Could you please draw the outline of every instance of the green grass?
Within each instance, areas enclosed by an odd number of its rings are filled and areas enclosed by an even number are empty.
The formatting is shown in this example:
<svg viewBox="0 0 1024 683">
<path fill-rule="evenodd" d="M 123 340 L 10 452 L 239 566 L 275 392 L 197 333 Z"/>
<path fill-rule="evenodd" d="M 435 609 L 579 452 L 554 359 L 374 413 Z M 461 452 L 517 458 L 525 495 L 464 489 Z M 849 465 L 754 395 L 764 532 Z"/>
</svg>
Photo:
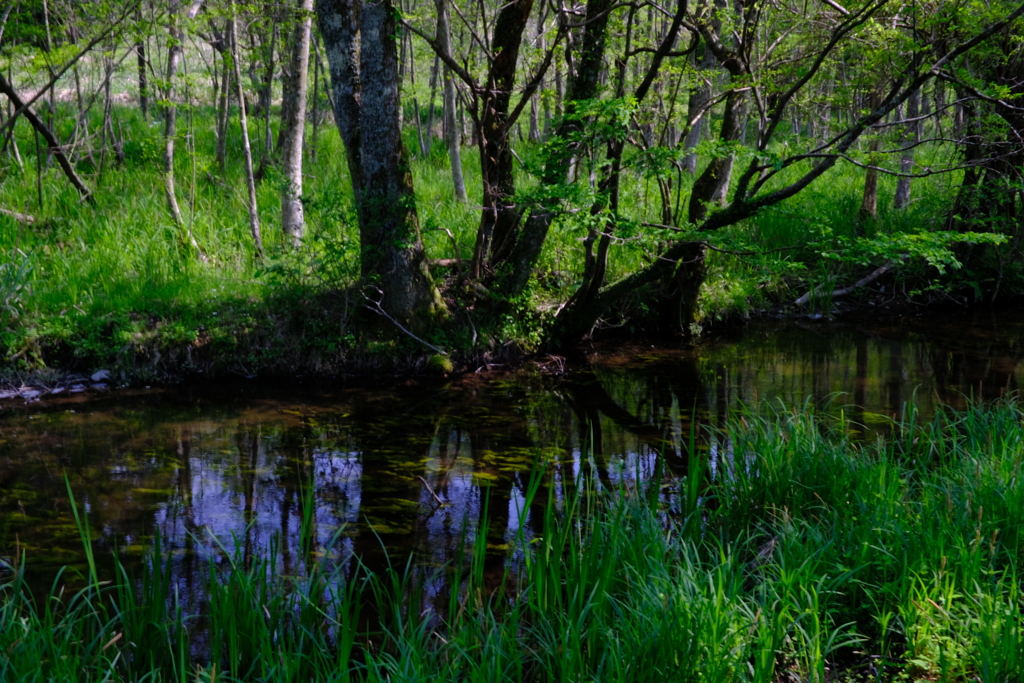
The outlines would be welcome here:
<svg viewBox="0 0 1024 683">
<path fill-rule="evenodd" d="M 326 548 L 309 548 L 297 576 L 280 575 L 274 543 L 253 557 L 229 543 L 215 547 L 197 593 L 182 596 L 158 539 L 142 576 L 59 576 L 47 597 L 35 600 L 24 586 L 25 559 L 6 569 L 0 593 L 0 679 L 14 680 L 477 681 L 845 681 L 1013 681 L 1024 659 L 1020 563 L 1024 549 L 1023 410 L 1013 400 L 941 414 L 921 425 L 910 407 L 889 441 L 863 442 L 849 422 L 815 417 L 809 409 L 770 408 L 736 417 L 703 448 L 693 442 L 688 476 L 605 489 L 585 470 L 574 483 L 557 484 L 552 473 L 537 471 L 526 496 L 534 533 L 520 532 L 498 579 L 485 573 L 486 537 L 464 537 L 463 554 L 439 570 L 399 565 L 374 573 Z"/>
<path fill-rule="evenodd" d="M 370 367 L 422 350 L 415 344 L 350 322 L 363 301 L 356 291 L 359 251 L 343 148 L 332 124 L 321 125 L 316 162 L 307 161 L 305 194 L 308 235 L 305 248 L 297 255 L 287 247 L 279 225 L 281 178 L 272 166 L 259 186 L 258 202 L 268 259 L 256 263 L 248 230 L 237 118 L 230 124 L 227 169 L 216 168 L 213 111 L 208 106 L 182 107 L 176 161 L 177 195 L 185 220 L 208 260 L 200 260 L 170 221 L 162 186 L 162 125 L 143 119 L 135 107 L 117 105 L 114 116 L 124 136 L 125 163 L 107 162 L 102 178 L 89 159 L 80 160 L 80 171 L 95 191 L 95 206 L 83 205 L 55 166 L 43 170 L 41 207 L 37 196 L 33 138 L 24 121 L 15 128 L 25 165 L 22 171 L 9 157 L 0 162 L 0 207 L 32 214 L 38 221 L 28 226 L 0 213 L 0 368 L 6 373 L 52 367 L 83 373 L 114 367 L 123 381 L 148 381 L 192 372 L 254 374 L 335 373 L 366 361 Z M 794 298 L 816 284 L 845 284 L 885 257 L 827 259 L 841 240 L 906 233 L 939 227 L 955 190 L 955 175 L 915 180 L 913 205 L 903 213 L 890 210 L 893 181 L 882 177 L 879 219 L 869 224 L 855 219 L 864 172 L 842 164 L 803 194 L 715 237 L 726 247 L 784 249 L 764 257 L 711 254 L 701 313 L 706 320 L 725 318 Z M 538 266 L 538 282 L 510 313 L 478 321 L 477 350 L 516 341 L 523 349 L 535 346 L 550 312 L 567 299 L 582 278 L 586 206 L 554 223 Z M 479 220 L 480 172 L 477 150 L 469 144 L 462 151 L 469 203 L 454 202 L 445 146 L 436 139 L 427 158 L 419 156 L 413 128 L 406 130 L 427 257 L 432 259 L 471 258 Z M 631 221 L 660 223 L 658 183 L 629 164 L 622 180 L 621 213 Z M 611 281 L 644 266 L 663 244 L 646 229 L 626 226 L 611 252 L 608 277 Z M 903 290 L 914 291 L 934 282 L 936 270 L 913 258 L 901 266 Z M 473 352 L 471 331 L 439 331 L 430 341 L 451 350 Z M 985 292 L 997 280 L 993 270 L 964 273 L 955 285 Z M 999 262 L 998 278 L 1004 293 L 1018 288 L 1012 257 Z M 537 168 L 541 152 L 538 146 L 516 141 L 515 146 L 527 166 Z M 56 126 L 62 139 L 70 137 L 75 113 L 61 104 Z M 643 293 L 622 308 L 627 316 L 642 317 L 651 308 Z M 693 177 L 671 171 L 673 182 L 685 200 Z M 519 190 L 528 191 L 537 180 L 517 164 Z M 256 141 L 261 121 L 253 120 L 249 136 Z M 801 169 L 791 168 L 777 182 L 791 180 Z M 921 148 L 923 163 L 939 150 Z M 99 126 L 99 112 L 93 112 L 92 128 Z"/>
</svg>

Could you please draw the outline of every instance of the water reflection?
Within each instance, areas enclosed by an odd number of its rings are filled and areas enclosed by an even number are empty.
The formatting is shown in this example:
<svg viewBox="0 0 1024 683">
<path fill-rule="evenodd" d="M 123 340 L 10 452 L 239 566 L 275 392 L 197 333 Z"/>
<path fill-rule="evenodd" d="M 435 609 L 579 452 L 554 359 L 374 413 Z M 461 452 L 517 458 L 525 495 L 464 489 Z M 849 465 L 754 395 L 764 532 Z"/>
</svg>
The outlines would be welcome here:
<svg viewBox="0 0 1024 683">
<path fill-rule="evenodd" d="M 1019 318 L 977 322 L 949 321 L 946 327 L 798 325 L 749 328 L 741 339 L 694 349 L 601 346 L 564 375 L 549 375 L 538 365 L 501 377 L 473 375 L 453 382 L 419 382 L 384 388 L 348 387 L 301 391 L 246 385 L 136 394 L 41 406 L 7 406 L 0 411 L 0 557 L 27 552 L 35 585 L 44 588 L 60 565 L 83 567 L 80 541 L 66 496 L 65 473 L 86 511 L 107 572 L 114 547 L 130 562 L 137 560 L 157 532 L 176 559 L 174 578 L 183 594 L 189 594 L 211 559 L 237 546 L 246 559 L 262 553 L 279 538 L 278 570 L 288 575 L 302 571 L 299 540 L 303 506 L 310 492 L 315 513 L 311 534 L 315 547 L 332 545 L 337 562 L 361 561 L 373 569 L 410 554 L 427 567 L 451 563 L 464 543 L 480 536 L 492 551 L 489 569 L 500 570 L 516 533 L 533 534 L 541 520 L 523 507 L 531 477 L 540 472 L 552 494 L 589 482 L 608 489 L 662 476 L 669 483 L 686 472 L 693 440 L 719 469 L 731 467 L 727 453 L 703 441 L 710 428 L 722 428 L 733 410 L 765 400 L 843 410 L 868 439 L 884 432 L 909 400 L 926 416 L 940 403 L 961 407 L 970 395 L 988 399 L 1019 388 L 1022 322 Z M 662 494 L 671 503 L 671 485 Z"/>
</svg>

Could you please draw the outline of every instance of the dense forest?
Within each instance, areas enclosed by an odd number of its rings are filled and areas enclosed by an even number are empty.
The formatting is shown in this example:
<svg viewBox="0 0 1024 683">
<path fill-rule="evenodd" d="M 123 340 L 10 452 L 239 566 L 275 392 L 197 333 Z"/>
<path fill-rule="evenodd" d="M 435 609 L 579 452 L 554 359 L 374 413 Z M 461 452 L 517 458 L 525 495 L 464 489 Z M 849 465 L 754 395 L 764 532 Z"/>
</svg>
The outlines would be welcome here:
<svg viewBox="0 0 1024 683">
<path fill-rule="evenodd" d="M 827 316 L 840 296 L 858 296 L 864 304 L 1000 301 L 1024 290 L 1020 239 L 1024 200 L 1024 5 L 1013 3 L 750 0 L 511 2 L 296 0 L 238 3 L 222 0 L 9 0 L 0 17 L 0 328 L 6 373 L 52 367 L 83 371 L 116 365 L 125 380 L 194 372 L 343 372 L 354 368 L 428 365 L 442 373 L 463 359 L 571 345 L 605 327 L 692 336 L 712 322 L 770 308 Z"/>
</svg>

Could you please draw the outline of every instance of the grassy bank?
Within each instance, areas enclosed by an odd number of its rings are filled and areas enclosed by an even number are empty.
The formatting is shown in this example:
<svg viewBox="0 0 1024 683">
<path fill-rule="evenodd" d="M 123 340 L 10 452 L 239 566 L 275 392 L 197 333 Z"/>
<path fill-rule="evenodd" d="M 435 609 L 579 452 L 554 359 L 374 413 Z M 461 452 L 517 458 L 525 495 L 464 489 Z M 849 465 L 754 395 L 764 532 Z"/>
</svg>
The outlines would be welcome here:
<svg viewBox="0 0 1024 683">
<path fill-rule="evenodd" d="M 3 680 L 488 681 L 679 681 L 1013 680 L 1024 663 L 1024 628 L 1019 567 L 1024 547 L 1024 493 L 1020 473 L 1024 444 L 1023 410 L 1011 401 L 940 416 L 924 425 L 908 414 L 890 441 L 863 443 L 851 424 L 814 417 L 803 410 L 770 410 L 737 418 L 705 448 L 694 448 L 688 477 L 605 491 L 584 471 L 571 490 L 555 490 L 553 476 L 537 471 L 530 493 L 533 537 L 520 539 L 498 578 L 485 572 L 485 539 L 467 539 L 465 555 L 441 570 L 399 568 L 373 573 L 343 560 L 339 569 L 329 548 L 309 555 L 299 576 L 280 576 L 272 548 L 255 560 L 230 547 L 213 552 L 201 586 L 188 595 L 158 546 L 142 576 L 86 576 L 72 595 L 60 576 L 47 600 L 32 600 L 21 582 L 33 559 L 5 569 L 0 606 L 0 676 Z"/>
<path fill-rule="evenodd" d="M 426 370 L 433 350 L 369 311 L 358 285 L 359 248 L 344 153 L 336 129 L 327 121 L 319 128 L 315 159 L 309 154 L 304 200 L 308 231 L 303 248 L 295 253 L 285 242 L 280 225 L 281 176 L 270 158 L 257 193 L 267 258 L 256 260 L 249 232 L 237 123 L 229 129 L 227 167 L 219 169 L 215 160 L 214 112 L 209 106 L 184 106 L 175 173 L 185 224 L 202 251 L 200 256 L 171 220 L 164 195 L 161 126 L 144 118 L 134 106 L 116 105 L 113 114 L 122 138 L 123 160 L 94 166 L 86 154 L 78 167 L 93 189 L 94 205 L 83 204 L 55 165 L 41 158 L 41 179 L 36 173 L 31 132 L 24 123 L 14 128 L 24 158 L 21 168 L 10 158 L 0 164 L 0 231 L 0 373 L 8 378 L 55 369 L 85 375 L 107 368 L 118 383 L 146 383 L 196 374 L 281 375 Z M 888 258 L 903 259 L 900 268 L 864 294 L 906 297 L 932 287 L 937 294 L 989 291 L 998 276 L 1004 295 L 1019 288 L 1015 260 L 1005 255 L 996 270 L 982 268 L 960 273 L 956 280 L 936 281 L 936 263 L 953 274 L 946 245 L 915 233 L 940 227 L 959 180 L 957 173 L 914 180 L 915 202 L 900 212 L 888 207 L 895 180 L 883 176 L 879 218 L 867 221 L 856 218 L 864 171 L 849 165 L 836 168 L 821 183 L 792 200 L 715 236 L 721 251 L 712 252 L 700 310 L 703 323 L 733 319 L 790 301 L 817 285 L 827 290 L 851 282 Z M 463 150 L 469 204 L 454 201 L 445 147 L 436 139 L 428 155 L 414 153 L 412 167 L 426 254 L 437 264 L 432 272 L 453 312 L 452 323 L 422 340 L 467 363 L 503 350 L 536 348 L 551 317 L 579 285 L 585 263 L 579 246 L 588 229 L 580 206 L 557 221 L 540 260 L 536 280 L 525 296 L 504 306 L 482 306 L 453 263 L 471 256 L 479 220 L 480 162 L 469 145 Z M 665 236 L 642 225 L 660 222 L 658 184 L 639 167 L 623 175 L 621 241 L 613 247 L 608 267 L 611 280 L 635 271 L 663 247 Z M 651 332 L 659 315 L 659 292 L 652 290 L 626 303 L 608 323 Z M 517 185 L 527 194 L 537 181 L 528 169 L 538 169 L 540 146 L 521 141 Z M 76 116 L 65 102 L 55 118 L 59 138 L 71 136 Z M 921 164 L 941 160 L 942 150 L 923 147 Z M 686 196 L 693 177 L 682 173 L 680 192 Z M 826 312 L 832 302 L 819 296 L 812 306 Z M 250 138 L 258 139 L 258 122 L 251 122 Z M 410 127 L 408 149 L 418 150 Z M 31 215 L 30 223 L 9 211 Z"/>
</svg>

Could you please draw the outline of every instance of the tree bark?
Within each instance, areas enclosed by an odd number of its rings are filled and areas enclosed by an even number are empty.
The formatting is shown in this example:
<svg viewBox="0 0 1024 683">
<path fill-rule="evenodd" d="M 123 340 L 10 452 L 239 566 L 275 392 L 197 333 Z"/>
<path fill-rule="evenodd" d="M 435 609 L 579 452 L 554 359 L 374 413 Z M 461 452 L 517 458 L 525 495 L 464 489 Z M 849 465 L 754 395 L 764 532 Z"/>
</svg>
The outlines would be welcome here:
<svg viewBox="0 0 1024 683">
<path fill-rule="evenodd" d="M 570 80 L 566 109 L 568 113 L 575 110 L 575 102 L 595 98 L 598 92 L 606 45 L 607 28 L 613 0 L 590 0 L 587 4 L 584 33 L 582 37 L 577 69 Z M 540 255 L 558 206 L 552 205 L 534 207 L 511 251 L 508 260 L 510 273 L 502 285 L 502 293 L 511 297 L 520 294 L 527 285 Z M 552 185 L 564 182 L 574 153 L 574 149 L 566 149 L 547 164 L 542 180 L 543 184 Z M 555 137 L 565 139 L 582 130 L 581 122 L 564 118 L 555 131 Z M 618 190 L 610 187 L 610 195 Z"/>
<path fill-rule="evenodd" d="M 238 50 L 230 45 L 233 37 L 230 25 L 226 24 L 224 32 L 220 38 L 220 44 L 219 49 L 222 59 L 221 85 L 219 91 L 219 100 L 217 104 L 216 142 L 215 157 L 218 169 L 222 175 L 226 169 L 227 140 L 230 118 L 231 90 L 233 71 L 233 55 Z"/>
<path fill-rule="evenodd" d="M 387 0 L 366 2 L 360 7 L 355 0 L 318 0 L 317 11 L 332 76 L 336 122 L 345 145 L 353 184 L 360 227 L 361 267 L 364 283 L 379 290 L 378 305 L 405 326 L 420 331 L 445 314 L 444 304 L 430 277 L 420 235 L 411 175 L 406 151 L 402 142 L 396 35 L 398 31 L 395 7 Z"/>
<path fill-rule="evenodd" d="M 684 138 L 683 146 L 685 150 L 692 150 L 699 145 L 706 112 L 702 112 L 711 96 L 711 88 L 709 83 L 705 82 L 706 73 L 714 70 L 717 65 L 717 61 L 710 50 L 706 50 L 699 66 L 699 71 L 694 75 L 695 83 L 691 88 L 688 101 L 687 122 L 689 127 Z M 692 175 L 696 175 L 698 160 L 696 152 L 691 152 L 684 157 L 683 162 L 684 170 Z"/>
<path fill-rule="evenodd" d="M 327 58 L 331 87 L 333 92 L 332 105 L 335 119 L 345 150 L 347 163 L 356 206 L 360 205 L 363 185 L 361 155 L 360 104 L 360 72 L 359 27 L 360 9 L 358 0 L 316 0 L 318 23 Z"/>
<path fill-rule="evenodd" d="M 136 43 L 137 64 L 139 85 L 138 84 L 140 109 L 144 120 L 149 120 L 149 93 L 147 75 L 147 71 L 146 52 L 145 47 L 146 43 L 144 37 L 140 37 Z M 136 20 L 141 25 L 142 13 L 141 8 L 136 12 Z"/>
<path fill-rule="evenodd" d="M 920 121 L 912 121 L 904 126 L 903 133 L 900 138 L 900 146 L 905 148 L 900 161 L 900 173 L 909 174 L 913 171 L 914 155 L 914 146 L 919 139 L 921 126 Z M 911 196 L 911 178 L 902 176 L 897 179 L 897 184 L 894 199 L 894 208 L 898 210 L 904 209 L 909 205 Z M 920 113 L 921 93 L 918 89 L 907 99 L 906 114 L 906 119 L 916 119 Z"/>
<path fill-rule="evenodd" d="M 173 0 L 170 10 L 168 31 L 170 40 L 167 68 L 167 89 L 164 135 L 165 140 L 164 157 L 164 170 L 165 192 L 172 219 L 189 245 L 199 253 L 201 260 L 206 258 L 195 239 L 189 226 L 185 224 L 177 201 L 174 172 L 175 142 L 177 131 L 177 108 L 174 100 L 175 96 L 174 83 L 182 53 L 182 35 L 179 24 L 180 1 Z M 195 19 L 205 0 L 196 0 L 184 14 L 186 20 Z"/>
<path fill-rule="evenodd" d="M 468 201 L 463 173 L 460 147 L 461 131 L 457 119 L 457 105 L 454 75 L 449 67 L 443 66 L 442 71 L 444 80 L 443 91 L 443 117 L 444 137 L 452 171 L 454 195 L 457 201 L 464 203 Z M 437 11 L 437 41 L 440 49 L 451 55 L 450 27 L 448 13 L 448 0 L 435 0 Z"/>
<path fill-rule="evenodd" d="M 503 6 L 497 17 L 491 45 L 492 60 L 489 66 L 487 82 L 480 102 L 478 127 L 482 178 L 482 212 L 476 240 L 471 276 L 477 280 L 490 271 L 493 263 L 500 262 L 512 245 L 509 238 L 520 224 L 521 215 L 513 200 L 515 192 L 514 163 L 510 141 L 509 105 L 514 84 L 522 39 L 533 5 L 533 0 L 512 0 Z"/>
<path fill-rule="evenodd" d="M 258 212 L 254 173 L 252 155 L 248 131 L 246 110 L 245 106 L 240 106 L 240 123 L 243 145 L 243 154 L 245 162 L 246 180 L 248 192 L 248 207 L 250 230 L 254 240 L 255 254 L 258 259 L 263 259 L 263 247 Z M 233 0 L 230 5 L 231 14 L 230 19 L 232 55 L 233 66 L 238 98 L 240 103 L 244 103 L 244 93 L 239 62 L 237 23 Z"/>
<path fill-rule="evenodd" d="M 304 217 L 301 199 L 303 186 L 303 146 L 308 80 L 311 34 L 313 0 L 299 0 L 298 8 L 299 14 L 292 42 L 292 52 L 286 89 L 288 94 L 283 97 L 282 112 L 282 137 L 281 154 L 285 185 L 282 190 L 282 230 L 295 248 L 301 244 L 304 231 Z"/>
<path fill-rule="evenodd" d="M 733 154 L 713 158 L 703 172 L 694 183 L 689 204 L 689 221 L 696 224 L 700 222 L 709 212 L 714 203 L 723 204 L 729 188 L 733 163 Z M 727 95 L 719 140 L 726 143 L 738 141 L 742 133 L 742 126 L 746 119 L 747 95 L 746 91 L 737 88 Z M 742 77 L 738 73 L 736 78 Z"/>
<path fill-rule="evenodd" d="M 879 171 L 874 168 L 867 168 L 865 174 L 864 187 L 861 206 L 859 212 L 859 217 L 863 219 L 873 220 L 877 218 L 878 182 Z M 875 156 L 880 148 L 880 138 L 876 136 L 869 142 L 869 152 L 868 163 L 873 164 L 877 162 Z"/>
</svg>

